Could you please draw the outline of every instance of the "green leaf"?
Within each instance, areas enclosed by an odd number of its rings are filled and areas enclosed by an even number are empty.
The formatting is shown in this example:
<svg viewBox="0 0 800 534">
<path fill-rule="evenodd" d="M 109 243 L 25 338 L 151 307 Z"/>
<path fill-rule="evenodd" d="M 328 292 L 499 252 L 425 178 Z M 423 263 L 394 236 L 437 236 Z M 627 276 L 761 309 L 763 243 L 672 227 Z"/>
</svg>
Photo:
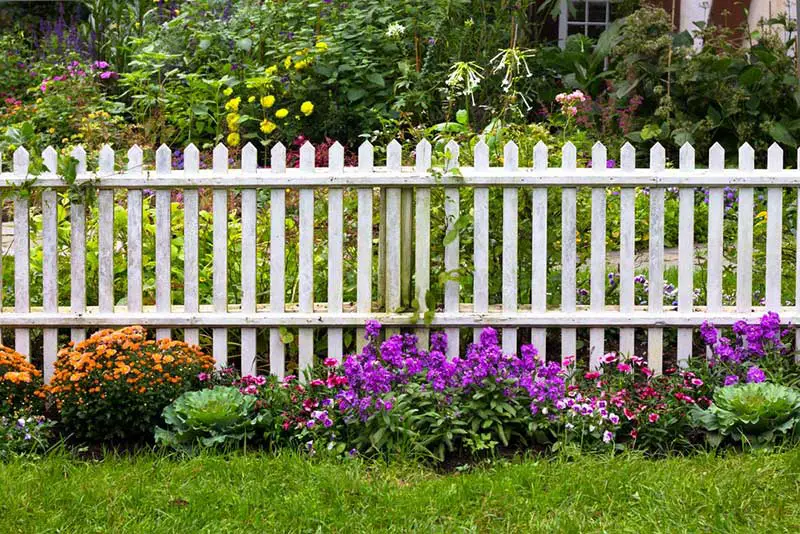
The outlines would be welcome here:
<svg viewBox="0 0 800 534">
<path fill-rule="evenodd" d="M 382 88 L 385 87 L 385 83 L 384 79 L 380 74 L 374 73 L 370 73 L 366 75 L 366 79 L 372 84 Z"/>
<path fill-rule="evenodd" d="M 468 116 L 469 118 L 468 111 L 465 109 L 459 109 L 456 114 L 456 120 L 458 123 L 466 126 L 468 123 Z"/>
<path fill-rule="evenodd" d="M 769 131 L 770 136 L 777 142 L 791 146 L 796 146 L 796 141 L 787 128 L 781 122 L 776 122 L 771 124 Z"/>
</svg>

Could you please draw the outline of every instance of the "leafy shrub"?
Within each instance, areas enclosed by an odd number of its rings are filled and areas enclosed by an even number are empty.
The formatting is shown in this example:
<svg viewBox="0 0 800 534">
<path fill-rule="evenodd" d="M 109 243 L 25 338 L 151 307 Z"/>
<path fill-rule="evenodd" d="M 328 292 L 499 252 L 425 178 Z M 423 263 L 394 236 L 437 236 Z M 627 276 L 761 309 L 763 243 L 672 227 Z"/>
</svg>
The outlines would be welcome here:
<svg viewBox="0 0 800 534">
<path fill-rule="evenodd" d="M 0 416 L 12 415 L 21 410 L 35 409 L 39 407 L 39 395 L 37 391 L 42 383 L 42 373 L 38 370 L 22 355 L 7 347 L 0 345 Z"/>
<path fill-rule="evenodd" d="M 47 389 L 60 413 L 60 420 L 64 431 L 81 440 L 99 441 L 140 440 L 151 438 L 153 427 L 160 423 L 162 409 L 183 393 L 199 386 L 198 374 L 213 369 L 214 363 L 211 357 L 202 353 L 198 347 L 167 339 L 147 340 L 145 330 L 138 325 L 115 331 L 109 330 L 99 331 L 86 340 L 61 350 L 55 363 L 54 377 Z"/>
<path fill-rule="evenodd" d="M 13 417 L 2 415 L 0 419 L 0 460 L 17 455 L 26 455 L 40 453 L 45 451 L 52 437 L 53 423 L 42 416 L 18 415 Z"/>
<path fill-rule="evenodd" d="M 692 415 L 696 423 L 709 431 L 708 437 L 710 444 L 719 445 L 724 439 L 729 438 L 755 447 L 767 445 L 788 434 L 795 434 L 800 428 L 800 393 L 796 389 L 766 382 L 755 382 L 720 388 L 715 391 L 713 404 L 706 410 L 694 409 Z"/>
<path fill-rule="evenodd" d="M 185 393 L 164 409 L 163 418 L 169 429 L 169 431 L 156 426 L 155 437 L 157 443 L 176 448 L 190 449 L 198 445 L 205 447 L 220 447 L 234 445 L 254 437 L 256 428 L 260 421 L 256 408 L 256 397 L 242 393 L 237 387 L 222 386 L 209 389 Z"/>
</svg>

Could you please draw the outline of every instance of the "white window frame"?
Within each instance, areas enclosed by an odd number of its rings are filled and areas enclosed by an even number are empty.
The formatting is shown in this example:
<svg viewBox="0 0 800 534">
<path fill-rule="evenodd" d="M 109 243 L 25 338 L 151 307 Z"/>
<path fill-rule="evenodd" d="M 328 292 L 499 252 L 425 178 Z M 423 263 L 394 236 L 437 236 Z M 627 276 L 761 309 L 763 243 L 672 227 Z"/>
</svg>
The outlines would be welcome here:
<svg viewBox="0 0 800 534">
<path fill-rule="evenodd" d="M 599 27 L 607 28 L 611 23 L 611 6 L 612 0 L 585 0 L 583 17 L 579 12 L 576 20 L 569 20 L 569 15 L 568 2 L 573 2 L 576 0 L 561 0 L 561 5 L 559 17 L 559 47 L 564 48 L 567 40 L 569 27 L 583 27 L 582 34 L 587 35 L 589 27 Z M 605 21 L 601 22 L 593 21 L 589 21 L 589 4 L 605 4 Z"/>
</svg>

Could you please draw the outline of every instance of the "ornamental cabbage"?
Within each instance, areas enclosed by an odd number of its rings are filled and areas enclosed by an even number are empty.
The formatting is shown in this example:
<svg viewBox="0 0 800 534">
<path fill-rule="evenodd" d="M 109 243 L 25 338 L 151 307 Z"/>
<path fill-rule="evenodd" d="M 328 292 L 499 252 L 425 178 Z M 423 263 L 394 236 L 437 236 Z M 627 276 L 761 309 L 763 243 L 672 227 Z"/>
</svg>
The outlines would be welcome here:
<svg viewBox="0 0 800 534">
<path fill-rule="evenodd" d="M 719 388 L 715 391 L 714 402 L 706 411 L 696 407 L 691 413 L 695 423 L 709 431 L 708 440 L 713 445 L 718 445 L 727 437 L 756 447 L 766 445 L 775 441 L 777 437 L 800 430 L 800 392 L 793 388 L 765 382 L 756 382 Z"/>
</svg>

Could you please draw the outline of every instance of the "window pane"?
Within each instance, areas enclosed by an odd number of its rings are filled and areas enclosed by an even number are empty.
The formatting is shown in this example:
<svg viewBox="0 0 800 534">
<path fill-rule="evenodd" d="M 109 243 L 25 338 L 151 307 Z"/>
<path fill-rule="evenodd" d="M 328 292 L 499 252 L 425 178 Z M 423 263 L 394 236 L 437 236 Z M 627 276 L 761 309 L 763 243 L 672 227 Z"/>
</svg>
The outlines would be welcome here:
<svg viewBox="0 0 800 534">
<path fill-rule="evenodd" d="M 571 3 L 573 8 L 569 13 L 568 21 L 577 21 L 584 22 L 586 15 L 586 2 L 580 1 Z"/>
<path fill-rule="evenodd" d="M 582 24 L 569 24 L 567 28 L 567 35 L 584 34 L 585 34 L 585 26 Z"/>
<path fill-rule="evenodd" d="M 607 2 L 589 2 L 589 11 L 588 22 L 606 22 L 606 16 Z"/>
<path fill-rule="evenodd" d="M 596 39 L 605 31 L 606 27 L 605 25 L 590 25 L 587 29 L 587 34 L 588 36 Z"/>
</svg>

